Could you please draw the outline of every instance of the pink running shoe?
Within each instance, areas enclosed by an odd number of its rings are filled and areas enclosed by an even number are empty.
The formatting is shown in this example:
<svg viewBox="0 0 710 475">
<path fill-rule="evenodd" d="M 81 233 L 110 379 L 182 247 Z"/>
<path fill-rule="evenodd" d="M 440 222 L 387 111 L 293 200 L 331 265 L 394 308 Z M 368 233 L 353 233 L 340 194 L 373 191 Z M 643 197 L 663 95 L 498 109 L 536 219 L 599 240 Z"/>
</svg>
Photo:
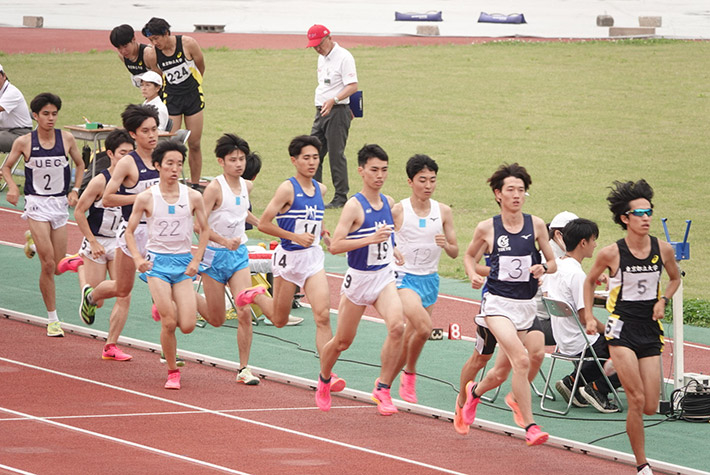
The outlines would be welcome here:
<svg viewBox="0 0 710 475">
<path fill-rule="evenodd" d="M 157 307 L 154 303 L 152 306 L 151 313 L 153 320 L 157 322 L 161 320 L 161 318 L 160 314 L 157 309 Z"/>
<path fill-rule="evenodd" d="M 547 441 L 549 437 L 549 434 L 541 431 L 540 427 L 537 425 L 532 425 L 526 432 L 526 444 L 529 446 L 541 445 Z"/>
<path fill-rule="evenodd" d="M 418 401 L 416 394 L 416 373 L 409 374 L 403 371 L 402 371 L 400 379 L 399 394 L 402 399 L 408 402 L 413 403 L 417 403 Z"/>
<path fill-rule="evenodd" d="M 375 387 L 372 394 L 371 399 L 377 403 L 377 408 L 380 414 L 384 416 L 388 416 L 398 412 L 398 410 L 392 402 L 390 394 L 390 389 L 378 389 L 379 377 L 375 382 Z"/>
<path fill-rule="evenodd" d="M 338 377 L 335 373 L 331 373 L 330 392 L 340 392 L 344 390 L 346 386 L 346 381 L 343 379 Z"/>
<path fill-rule="evenodd" d="M 480 397 L 475 397 L 474 399 L 472 392 L 477 384 L 470 380 L 466 385 L 465 389 L 466 391 L 466 400 L 461 412 L 462 412 L 462 419 L 465 425 L 470 426 L 475 420 L 476 410 L 478 405 L 480 401 Z"/>
<path fill-rule="evenodd" d="M 102 359 L 107 360 L 111 359 L 118 361 L 127 361 L 132 359 L 132 356 L 125 353 L 118 347 L 114 343 L 109 346 L 104 348 L 102 354 Z"/>
<path fill-rule="evenodd" d="M 58 273 L 62 274 L 68 271 L 76 272 L 79 266 L 83 265 L 83 258 L 77 254 L 65 257 L 59 261 L 57 267 Z"/>
<path fill-rule="evenodd" d="M 179 390 L 181 387 L 180 381 L 181 375 L 179 371 L 172 373 L 168 373 L 168 378 L 165 384 L 164 389 L 170 389 Z"/>
<path fill-rule="evenodd" d="M 522 414 L 517 403 L 514 398 L 512 393 L 508 393 L 505 397 L 505 401 L 506 405 L 510 408 L 513 413 L 513 417 L 515 424 L 522 428 L 525 428 L 524 419 Z"/>
<path fill-rule="evenodd" d="M 468 435 L 470 428 L 470 426 L 466 424 L 463 420 L 462 414 L 463 408 L 458 407 L 458 403 L 456 401 L 455 406 L 454 425 L 456 432 L 462 435 Z"/>
<path fill-rule="evenodd" d="M 254 298 L 258 295 L 266 292 L 266 288 L 262 285 L 259 285 L 242 290 L 238 295 L 235 300 L 237 306 L 242 307 L 250 304 L 254 302 Z"/>
<path fill-rule="evenodd" d="M 331 406 L 330 384 L 327 384 L 322 381 L 319 374 L 317 387 L 315 396 L 317 407 L 322 411 L 326 412 L 330 410 Z"/>
</svg>

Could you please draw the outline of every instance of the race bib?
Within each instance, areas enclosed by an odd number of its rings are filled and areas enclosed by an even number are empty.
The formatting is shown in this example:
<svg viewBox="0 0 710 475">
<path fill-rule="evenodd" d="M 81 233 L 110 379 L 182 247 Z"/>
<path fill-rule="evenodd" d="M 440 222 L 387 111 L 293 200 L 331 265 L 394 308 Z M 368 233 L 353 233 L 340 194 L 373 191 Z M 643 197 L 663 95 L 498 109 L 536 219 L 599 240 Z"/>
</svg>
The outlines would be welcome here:
<svg viewBox="0 0 710 475">
<path fill-rule="evenodd" d="M 295 219 L 294 232 L 296 234 L 308 233 L 316 236 L 312 245 L 313 246 L 319 245 L 321 233 L 322 227 L 322 220 Z"/>
<path fill-rule="evenodd" d="M 528 282 L 531 277 L 530 268 L 532 264 L 532 257 L 529 255 L 525 256 L 499 256 L 499 263 L 498 280 L 512 282 Z"/>
<path fill-rule="evenodd" d="M 207 248 L 204 253 L 203 258 L 200 264 L 205 267 L 211 267 L 212 265 L 213 260 L 215 256 L 216 252 L 215 250 Z"/>
<path fill-rule="evenodd" d="M 393 256 L 393 247 L 390 237 L 385 241 L 380 243 L 368 245 L 367 265 L 372 266 L 385 265 L 391 263 Z"/>
<path fill-rule="evenodd" d="M 32 171 L 32 183 L 36 194 L 41 195 L 54 195 L 63 193 L 66 185 L 64 179 L 65 168 L 68 162 L 67 157 L 32 157 L 30 166 Z"/>
<path fill-rule="evenodd" d="M 121 221 L 122 221 L 120 208 L 105 208 L 102 221 L 99 230 L 99 234 L 106 236 L 110 236 L 115 235 L 119 228 Z"/>
<path fill-rule="evenodd" d="M 178 216 L 174 217 L 168 216 L 156 220 L 153 225 L 153 231 L 160 240 L 164 242 L 180 242 L 184 240 L 186 235 L 189 235 L 188 227 L 189 219 L 187 216 Z"/>
<path fill-rule="evenodd" d="M 165 70 L 164 73 L 166 80 L 167 84 L 179 84 L 185 81 L 190 78 L 191 74 L 186 63 L 181 64 L 176 66 Z"/>
<path fill-rule="evenodd" d="M 624 324 L 624 322 L 615 317 L 609 316 L 605 329 L 604 335 L 606 339 L 617 339 L 620 337 L 622 328 Z"/>
<path fill-rule="evenodd" d="M 658 290 L 657 286 L 658 280 L 658 273 L 654 272 L 632 273 L 623 272 L 623 279 L 622 293 L 624 301 L 642 301 L 653 300 L 658 297 Z"/>
</svg>

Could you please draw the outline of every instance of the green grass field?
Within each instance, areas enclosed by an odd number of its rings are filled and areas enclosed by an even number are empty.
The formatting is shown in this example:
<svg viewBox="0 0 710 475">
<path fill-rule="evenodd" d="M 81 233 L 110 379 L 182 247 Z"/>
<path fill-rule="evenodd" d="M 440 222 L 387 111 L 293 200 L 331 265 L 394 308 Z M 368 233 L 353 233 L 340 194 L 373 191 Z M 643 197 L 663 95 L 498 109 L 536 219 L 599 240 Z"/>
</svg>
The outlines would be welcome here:
<svg viewBox="0 0 710 475">
<path fill-rule="evenodd" d="M 429 153 L 440 165 L 437 199 L 452 206 L 460 247 L 465 249 L 476 223 L 498 212 L 486 180 L 500 163 L 517 161 L 527 167 L 534 180 L 525 210 L 548 221 L 559 211 L 569 210 L 600 223 L 600 244 L 607 244 L 622 236 L 622 230 L 612 222 L 605 200 L 611 181 L 644 178 L 656 189 L 653 234 L 663 237 L 660 218 L 668 217 L 672 238 L 681 239 L 686 219 L 694 220 L 690 235 L 692 259 L 684 262 L 686 297 L 707 298 L 702 282 L 710 281 L 710 269 L 700 263 L 709 255 L 710 212 L 701 202 L 708 188 L 704 174 L 709 149 L 710 77 L 707 67 L 710 42 L 653 40 L 649 41 L 550 43 L 503 42 L 465 46 L 352 48 L 357 63 L 360 87 L 365 93 L 365 118 L 353 120 L 347 151 L 352 194 L 360 188 L 355 162 L 356 152 L 365 143 L 379 143 L 390 154 L 391 172 L 384 191 L 398 200 L 409 195 L 403 166 L 412 153 Z M 212 49 L 206 51 L 204 158 L 203 175 L 212 176 L 219 172 L 212 152 L 216 139 L 226 131 L 242 135 L 263 156 L 264 164 L 252 197 L 257 212 L 263 209 L 278 184 L 293 172 L 285 149 L 292 136 L 311 132 L 316 56 L 312 50 L 263 50 L 235 51 Z M 139 90 L 130 85 L 128 74 L 113 52 L 57 54 L 0 55 L 0 61 L 29 101 L 37 92 L 52 91 L 65 100 L 59 122 L 64 125 L 82 123 L 82 117 L 117 125 L 124 105 L 142 100 Z M 453 260 L 442 258 L 443 275 L 464 278 L 461 258 Z M 327 211 L 327 227 L 334 228 L 338 211 Z M 323 180 L 330 186 L 328 171 Z"/>
</svg>

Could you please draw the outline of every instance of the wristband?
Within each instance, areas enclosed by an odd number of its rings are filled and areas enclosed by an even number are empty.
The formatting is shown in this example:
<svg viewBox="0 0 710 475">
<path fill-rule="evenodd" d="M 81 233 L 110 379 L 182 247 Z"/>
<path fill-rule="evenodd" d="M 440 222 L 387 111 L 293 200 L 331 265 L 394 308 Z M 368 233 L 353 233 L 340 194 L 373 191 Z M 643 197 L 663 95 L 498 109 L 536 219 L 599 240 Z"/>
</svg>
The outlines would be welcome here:
<svg viewBox="0 0 710 475">
<path fill-rule="evenodd" d="M 336 95 L 333 99 L 334 100 L 334 104 L 338 105 L 340 102 Z"/>
<path fill-rule="evenodd" d="M 541 263 L 542 268 L 543 266 L 544 272 L 545 273 L 547 273 L 548 269 L 548 267 L 546 263 Z"/>
<path fill-rule="evenodd" d="M 70 190 L 73 191 L 77 193 L 78 195 L 79 191 L 79 188 L 75 187 Z"/>
<path fill-rule="evenodd" d="M 670 301 L 670 299 L 664 295 L 665 296 L 661 296 L 660 299 L 661 299 L 665 302 L 665 306 L 666 304 L 667 306 Z"/>
</svg>

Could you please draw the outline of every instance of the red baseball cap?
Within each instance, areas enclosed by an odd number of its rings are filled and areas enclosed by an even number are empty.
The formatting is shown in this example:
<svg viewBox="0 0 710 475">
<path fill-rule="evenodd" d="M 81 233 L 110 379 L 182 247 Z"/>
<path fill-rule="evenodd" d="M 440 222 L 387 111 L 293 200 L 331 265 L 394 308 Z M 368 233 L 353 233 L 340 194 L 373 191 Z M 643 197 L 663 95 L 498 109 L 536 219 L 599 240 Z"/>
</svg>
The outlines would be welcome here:
<svg viewBox="0 0 710 475">
<path fill-rule="evenodd" d="M 330 35 L 329 29 L 322 25 L 314 24 L 308 31 L 307 36 L 309 41 L 308 42 L 307 47 L 313 47 L 317 46 L 321 43 L 322 39 Z"/>
</svg>

